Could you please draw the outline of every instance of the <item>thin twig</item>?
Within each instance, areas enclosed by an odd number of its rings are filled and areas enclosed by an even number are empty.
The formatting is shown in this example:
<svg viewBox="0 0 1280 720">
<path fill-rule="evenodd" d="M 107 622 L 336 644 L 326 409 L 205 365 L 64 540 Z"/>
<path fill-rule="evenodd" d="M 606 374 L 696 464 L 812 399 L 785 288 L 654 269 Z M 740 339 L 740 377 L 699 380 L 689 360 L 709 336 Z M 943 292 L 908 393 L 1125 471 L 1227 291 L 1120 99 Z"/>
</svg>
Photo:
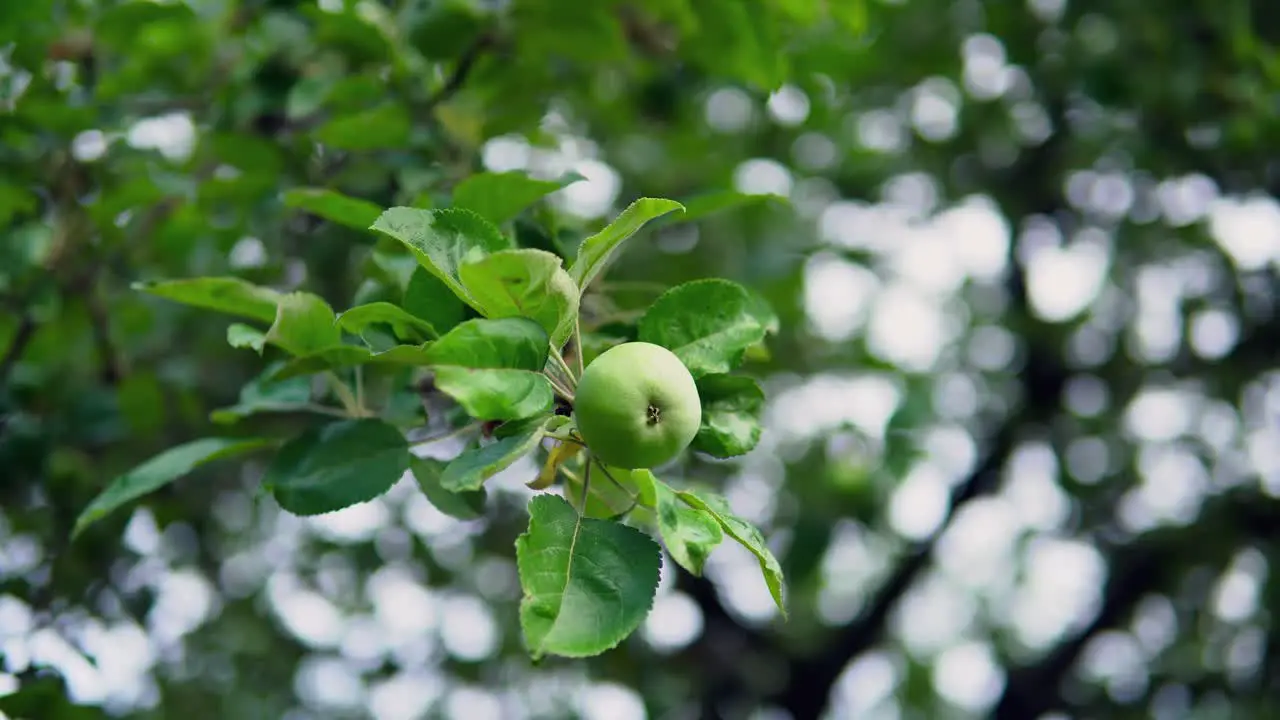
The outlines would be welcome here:
<svg viewBox="0 0 1280 720">
<path fill-rule="evenodd" d="M 430 111 L 451 98 L 462 89 L 480 57 L 495 44 L 495 37 L 490 33 L 484 33 L 473 44 L 464 51 L 453 71 L 439 90 L 426 101 L 423 110 Z"/>
<path fill-rule="evenodd" d="M 34 319 L 28 314 L 24 314 L 17 328 L 9 347 L 0 363 L 0 386 L 7 385 L 9 375 L 33 338 L 37 325 Z"/>
<path fill-rule="evenodd" d="M 578 377 L 570 367 L 558 349 L 553 346 L 551 348 L 551 356 L 555 361 L 560 370 L 566 374 L 570 381 L 570 387 L 575 389 Z"/>
<path fill-rule="evenodd" d="M 581 339 L 580 318 L 580 314 L 575 314 L 574 321 L 573 343 L 578 373 L 580 379 L 584 371 L 584 352 Z"/>
</svg>

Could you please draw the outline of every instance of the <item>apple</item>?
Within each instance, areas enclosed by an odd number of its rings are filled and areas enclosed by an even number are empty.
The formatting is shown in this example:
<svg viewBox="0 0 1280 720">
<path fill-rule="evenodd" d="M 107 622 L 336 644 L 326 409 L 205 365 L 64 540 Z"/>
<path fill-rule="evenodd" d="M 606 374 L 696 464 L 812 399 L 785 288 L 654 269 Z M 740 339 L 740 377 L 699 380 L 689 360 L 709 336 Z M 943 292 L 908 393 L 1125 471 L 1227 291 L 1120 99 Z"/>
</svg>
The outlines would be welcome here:
<svg viewBox="0 0 1280 720">
<path fill-rule="evenodd" d="M 606 465 L 626 469 L 653 468 L 673 459 L 690 444 L 701 426 L 701 402 L 693 376 L 676 355 L 664 347 L 646 342 L 627 342 L 610 348 L 599 355 L 585 369 L 575 391 L 574 414 L 578 430 L 591 453 Z"/>
</svg>

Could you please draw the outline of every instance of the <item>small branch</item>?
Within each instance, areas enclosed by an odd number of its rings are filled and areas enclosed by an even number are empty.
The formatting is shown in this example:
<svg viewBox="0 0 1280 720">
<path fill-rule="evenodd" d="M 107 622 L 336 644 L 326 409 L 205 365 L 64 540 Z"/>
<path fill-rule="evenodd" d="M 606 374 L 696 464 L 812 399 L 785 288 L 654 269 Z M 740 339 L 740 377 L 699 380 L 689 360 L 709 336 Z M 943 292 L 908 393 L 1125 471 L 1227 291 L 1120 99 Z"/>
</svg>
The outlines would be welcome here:
<svg viewBox="0 0 1280 720">
<path fill-rule="evenodd" d="M 556 364 L 561 371 L 565 373 L 570 382 L 570 388 L 576 388 L 576 382 L 578 378 L 568 364 L 559 350 L 553 346 L 551 349 L 551 357 L 555 360 Z"/>
<path fill-rule="evenodd" d="M 21 319 L 8 349 L 0 361 L 0 386 L 7 385 L 9 376 L 34 336 L 37 325 L 34 319 L 28 314 L 24 314 Z"/>
<path fill-rule="evenodd" d="M 575 314 L 574 320 L 573 343 L 574 351 L 578 373 L 577 377 L 581 378 L 584 371 L 584 352 L 581 339 L 580 314 Z"/>
<path fill-rule="evenodd" d="M 301 407 L 308 412 L 336 417 L 345 418 L 349 416 L 345 410 L 316 403 L 307 403 Z"/>
<path fill-rule="evenodd" d="M 450 99 L 462 89 L 480 57 L 495 44 L 495 37 L 490 33 L 484 33 L 475 42 L 462 53 L 453 71 L 439 90 L 427 100 L 423 109 L 429 112 Z"/>
<path fill-rule="evenodd" d="M 352 417 L 362 417 L 363 413 L 360 404 L 350 389 L 342 379 L 338 377 L 335 372 L 331 371 L 326 373 L 337 396 L 344 408 L 347 414 Z"/>
<path fill-rule="evenodd" d="M 363 374 L 363 366 L 357 365 L 354 369 L 355 391 L 355 400 L 359 410 L 362 415 L 367 414 L 365 406 Z"/>
<path fill-rule="evenodd" d="M 544 374 L 555 391 L 568 402 L 572 404 L 575 399 L 573 392 L 564 386 L 554 377 L 549 373 L 544 372 Z"/>
</svg>

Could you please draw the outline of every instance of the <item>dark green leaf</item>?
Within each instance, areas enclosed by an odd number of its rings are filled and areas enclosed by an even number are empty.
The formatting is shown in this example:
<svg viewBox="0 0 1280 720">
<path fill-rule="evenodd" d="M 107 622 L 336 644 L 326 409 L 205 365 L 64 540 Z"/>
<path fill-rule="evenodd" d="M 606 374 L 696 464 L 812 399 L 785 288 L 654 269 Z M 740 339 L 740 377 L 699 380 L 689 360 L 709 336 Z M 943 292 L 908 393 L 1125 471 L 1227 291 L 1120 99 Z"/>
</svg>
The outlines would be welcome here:
<svg viewBox="0 0 1280 720">
<path fill-rule="evenodd" d="M 669 554 L 680 565 L 694 575 L 701 576 L 707 559 L 716 546 L 723 540 L 723 530 L 715 516 L 704 510 L 680 501 L 675 491 L 664 483 L 655 479 L 653 483 L 656 497 L 656 512 L 659 530 Z"/>
<path fill-rule="evenodd" d="M 529 505 L 530 520 L 528 530 L 516 540 L 517 565 L 524 595 L 519 611 L 525 643 L 534 660 L 549 654 L 567 657 L 595 656 L 615 647 L 638 627 L 651 609 L 660 576 L 661 557 L 658 545 L 643 532 L 619 523 L 580 516 L 563 498 L 545 493 L 532 499 Z"/>
<path fill-rule="evenodd" d="M 288 207 L 302 210 L 343 226 L 364 231 L 378 218 L 382 210 L 379 206 L 364 200 L 347 196 L 332 190 L 320 188 L 298 188 L 287 191 L 283 197 L 284 204 Z"/>
<path fill-rule="evenodd" d="M 695 377 L 713 373 L 727 373 L 740 364 L 747 348 L 765 338 L 765 329 L 756 315 L 758 308 L 745 288 L 735 283 L 720 279 L 705 279 L 682 284 L 663 293 L 649 308 L 639 322 L 638 339 L 670 348 L 685 364 Z"/>
<path fill-rule="evenodd" d="M 415 263 L 415 267 L 404 292 L 403 305 L 405 310 L 430 324 L 438 334 L 447 333 L 467 318 L 467 307 L 444 282 L 429 271 Z"/>
<path fill-rule="evenodd" d="M 406 439 L 395 427 L 375 419 L 341 420 L 306 432 L 283 445 L 267 469 L 263 479 L 264 487 L 269 488 L 282 508 L 294 514 L 307 516 L 327 513 L 374 499 L 388 491 L 409 468 L 411 457 Z"/>
<path fill-rule="evenodd" d="M 681 204 L 673 200 L 652 198 L 640 198 L 634 202 L 611 223 L 598 233 L 584 240 L 568 273 L 583 292 L 603 268 L 619 245 L 638 231 L 648 222 L 671 212 L 684 209 Z"/>
<path fill-rule="evenodd" d="M 389 324 L 397 337 L 404 341 L 419 342 L 439 336 L 434 328 L 427 322 L 388 302 L 374 302 L 351 308 L 339 315 L 337 321 L 342 329 L 356 335 L 361 335 L 367 326 L 374 324 Z"/>
<path fill-rule="evenodd" d="M 555 347 L 561 347 L 572 333 L 578 310 L 579 291 L 573 280 L 563 268 L 561 258 L 551 253 L 533 248 L 495 252 L 478 261 L 464 264 L 460 270 L 462 282 L 470 294 L 478 303 L 482 313 L 488 318 L 527 317 L 536 320 L 547 332 Z"/>
<path fill-rule="evenodd" d="M 538 180 L 518 171 L 495 173 L 478 173 L 462 181 L 453 191 L 453 204 L 476 212 L 495 224 L 499 225 L 516 217 L 521 212 L 545 196 L 584 178 L 576 173 L 571 173 L 557 180 Z"/>
<path fill-rule="evenodd" d="M 85 508 L 77 519 L 72 534 L 73 539 L 87 527 L 118 508 L 143 496 L 155 491 L 206 463 L 250 452 L 271 445 L 272 441 L 261 439 L 223 438 L 204 438 L 170 448 L 116 478 Z"/>
<path fill-rule="evenodd" d="M 719 495 L 709 492 L 677 491 L 677 496 L 691 507 L 706 512 L 716 519 L 723 531 L 750 551 L 758 558 L 764 579 L 773 598 L 784 618 L 787 614 L 784 597 L 784 579 L 781 567 L 776 558 L 768 547 L 761 533 L 756 527 L 734 514 L 727 501 Z"/>
<path fill-rule="evenodd" d="M 311 392 L 311 380 L 307 378 L 294 378 L 282 381 L 274 381 L 269 378 L 280 366 L 274 366 L 269 368 L 259 377 L 246 384 L 241 390 L 237 404 L 212 411 L 210 415 L 211 421 L 217 424 L 232 424 L 250 415 L 266 412 L 301 412 L 310 410 Z"/>
<path fill-rule="evenodd" d="M 372 225 L 371 229 L 403 243 L 417 258 L 422 267 L 433 273 L 459 298 L 479 311 L 480 307 L 464 288 L 459 275 L 459 269 L 464 263 L 481 259 L 489 253 L 510 248 L 510 243 L 493 224 L 474 212 L 459 208 L 425 210 L 407 207 L 394 207 L 385 211 Z"/>
<path fill-rule="evenodd" d="M 202 277 L 187 279 L 133 283 L 133 288 L 147 293 L 192 306 L 270 323 L 276 319 L 278 301 L 283 297 L 282 293 L 272 289 L 256 285 L 235 277 Z"/>
<path fill-rule="evenodd" d="M 445 469 L 445 462 L 430 458 L 413 458 L 412 469 L 419 487 L 431 504 L 448 516 L 463 520 L 476 519 L 483 516 L 487 493 L 482 486 L 476 490 L 456 492 L 445 489 L 441 482 Z"/>
<path fill-rule="evenodd" d="M 340 345 L 325 349 L 313 354 L 292 359 L 285 363 L 271 377 L 276 381 L 329 370 L 335 370 L 369 364 L 381 365 L 424 366 L 429 365 L 429 357 L 425 346 L 409 345 L 399 345 L 380 352 L 376 352 L 364 347 L 352 345 Z"/>
<path fill-rule="evenodd" d="M 693 442 L 694 449 L 721 458 L 733 457 L 750 451 L 758 442 L 761 434 L 760 413 L 764 403 L 764 393 L 754 379 L 748 377 L 722 374 L 712 374 L 700 377 L 697 382 L 699 394 L 702 402 L 702 421 L 700 429 Z"/>
</svg>

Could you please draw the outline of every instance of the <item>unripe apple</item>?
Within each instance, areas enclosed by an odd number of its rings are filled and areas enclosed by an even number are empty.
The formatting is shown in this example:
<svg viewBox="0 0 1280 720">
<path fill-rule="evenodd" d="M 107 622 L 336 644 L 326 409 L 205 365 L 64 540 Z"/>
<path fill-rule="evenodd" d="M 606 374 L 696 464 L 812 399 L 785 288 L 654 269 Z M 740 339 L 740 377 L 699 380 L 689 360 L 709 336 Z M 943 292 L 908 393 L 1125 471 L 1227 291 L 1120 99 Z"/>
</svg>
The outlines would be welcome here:
<svg viewBox="0 0 1280 720">
<path fill-rule="evenodd" d="M 574 414 L 578 429 L 589 450 L 604 464 L 624 469 L 653 468 L 673 459 L 691 443 L 701 425 L 701 402 L 693 376 L 676 355 L 664 347 L 646 342 L 628 342 L 610 348 L 594 359 L 585 369 L 575 392 Z"/>
</svg>

